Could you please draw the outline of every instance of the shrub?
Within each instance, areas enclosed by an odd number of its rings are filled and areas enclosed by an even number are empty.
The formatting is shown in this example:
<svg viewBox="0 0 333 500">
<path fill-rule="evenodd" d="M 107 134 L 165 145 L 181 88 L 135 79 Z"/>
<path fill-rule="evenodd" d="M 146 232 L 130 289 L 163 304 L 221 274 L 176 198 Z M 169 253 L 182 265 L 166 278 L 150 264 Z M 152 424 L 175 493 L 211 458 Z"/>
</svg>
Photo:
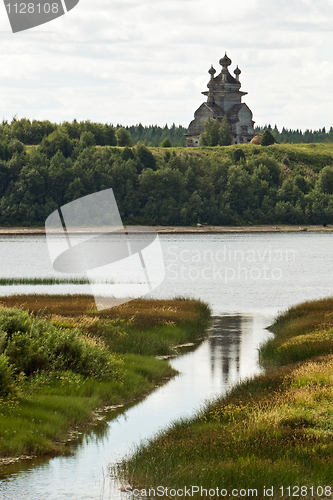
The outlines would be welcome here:
<svg viewBox="0 0 333 500">
<path fill-rule="evenodd" d="M 125 146 L 121 154 L 121 156 L 122 160 L 126 161 L 130 159 L 134 159 L 135 157 L 135 153 L 134 155 L 133 149 L 132 149 L 127 146 Z"/>
<path fill-rule="evenodd" d="M 6 394 L 11 391 L 12 386 L 14 368 L 11 366 L 9 362 L 9 358 L 4 354 L 0 354 L 0 394 Z"/>
<path fill-rule="evenodd" d="M 242 149 L 238 148 L 237 148 L 233 150 L 231 154 L 231 157 L 234 162 L 237 163 L 241 161 L 245 161 L 246 158 L 244 153 Z"/>
<path fill-rule="evenodd" d="M 161 143 L 161 147 L 168 148 L 166 147 L 170 147 L 172 146 L 171 139 L 170 141 L 169 137 L 166 137 Z"/>
<path fill-rule="evenodd" d="M 263 134 L 260 144 L 263 146 L 266 146 L 274 144 L 276 141 L 274 137 L 270 131 L 266 130 Z"/>
<path fill-rule="evenodd" d="M 12 334 L 19 331 L 22 332 L 27 332 L 31 331 L 32 319 L 27 311 L 23 311 L 18 309 L 0 309 L 0 331 L 5 332 L 7 338 L 11 338 Z"/>
<path fill-rule="evenodd" d="M 47 369 L 50 364 L 50 358 L 47 352 L 47 347 L 43 342 L 41 338 L 25 332 L 15 332 L 9 341 L 5 353 L 8 357 L 9 361 L 12 363 L 16 373 L 22 372 L 28 376 L 37 371 Z"/>
<path fill-rule="evenodd" d="M 119 374 L 120 363 L 107 349 L 81 338 L 79 330 L 68 330 L 56 327 L 46 320 L 29 316 L 29 312 L 13 309 L 0 311 L 0 326 L 5 343 L 4 355 L 8 362 L 12 365 L 12 369 L 16 374 L 23 373 L 27 376 L 46 370 L 70 370 L 85 377 L 108 378 L 116 378 Z"/>
</svg>

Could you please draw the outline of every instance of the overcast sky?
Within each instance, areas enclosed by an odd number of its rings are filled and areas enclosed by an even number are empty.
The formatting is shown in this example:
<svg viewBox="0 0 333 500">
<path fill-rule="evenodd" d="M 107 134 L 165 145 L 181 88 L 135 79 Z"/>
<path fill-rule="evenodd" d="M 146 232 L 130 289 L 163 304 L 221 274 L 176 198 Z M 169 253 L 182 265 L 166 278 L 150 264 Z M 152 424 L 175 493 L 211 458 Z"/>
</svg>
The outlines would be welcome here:
<svg viewBox="0 0 333 500">
<path fill-rule="evenodd" d="M 0 5 L 0 25 L 1 47 L 0 54 L 1 116 L 10 121 L 15 115 L 32 119 L 48 119 L 56 122 L 86 119 L 123 125 L 176 123 L 187 127 L 199 105 L 207 99 L 200 92 L 207 90 L 210 64 L 220 73 L 219 59 L 227 52 L 232 61 L 231 73 L 238 64 L 242 72 L 240 79 L 243 91 L 249 93 L 243 99 L 253 111 L 253 117 L 257 125 L 275 124 L 279 127 L 316 129 L 333 125 L 333 0 L 114 0 L 80 0 L 79 4 L 66 15 L 40 27 L 12 35 L 4 4 Z"/>
</svg>

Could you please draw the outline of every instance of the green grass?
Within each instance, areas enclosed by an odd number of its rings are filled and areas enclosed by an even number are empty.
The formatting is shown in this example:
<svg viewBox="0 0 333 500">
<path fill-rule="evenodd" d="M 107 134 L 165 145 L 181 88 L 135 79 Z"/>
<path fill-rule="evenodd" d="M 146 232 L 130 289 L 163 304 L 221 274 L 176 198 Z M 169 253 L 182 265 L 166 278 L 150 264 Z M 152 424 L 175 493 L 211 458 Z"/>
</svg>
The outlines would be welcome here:
<svg viewBox="0 0 333 500">
<path fill-rule="evenodd" d="M 190 321 L 179 326 L 174 323 L 155 326 L 148 330 L 143 327 L 139 328 L 128 324 L 124 329 L 124 325 L 115 323 L 108 325 L 106 321 L 96 324 L 96 334 L 101 336 L 112 351 L 119 353 L 132 353 L 149 356 L 159 356 L 175 354 L 177 345 L 196 340 L 197 325 L 193 325 Z"/>
<path fill-rule="evenodd" d="M 98 312 L 92 297 L 84 295 L 53 296 L 43 295 L 1 297 L 0 310 L 0 406 L 0 457 L 68 453 L 67 440 L 72 433 L 93 422 L 93 410 L 102 406 L 125 404 L 142 397 L 176 373 L 165 360 L 157 359 L 157 355 L 174 352 L 177 344 L 197 340 L 203 336 L 210 316 L 208 307 L 197 301 L 176 300 L 172 301 L 137 300 L 109 310 Z"/>
<path fill-rule="evenodd" d="M 12 394 L 0 399 L 0 456 L 43 455 L 70 453 L 66 445 L 68 437 L 72 435 L 72 430 L 83 429 L 85 425 L 91 424 L 93 410 L 104 405 L 116 405 L 131 401 L 153 390 L 157 384 L 161 383 L 176 373 L 167 362 L 141 356 L 125 355 L 123 359 L 124 363 L 124 372 L 121 380 L 101 381 L 93 379 L 82 379 L 69 372 L 36 376 L 30 380 L 20 384 Z"/>
<path fill-rule="evenodd" d="M 117 473 L 136 488 L 155 487 L 161 484 L 176 489 L 189 485 L 198 485 L 204 488 L 225 488 L 230 493 L 233 488 L 248 490 L 254 487 L 258 492 L 258 498 L 264 498 L 264 487 L 274 487 L 274 498 L 289 498 L 287 487 L 305 486 L 302 498 L 333 498 L 333 404 L 333 363 L 332 344 L 333 298 L 296 306 L 279 318 L 272 327 L 276 337 L 260 350 L 261 359 L 267 368 L 266 373 L 242 383 L 219 401 L 205 406 L 194 418 L 176 423 L 168 430 L 136 450 L 135 454 L 118 466 Z M 310 488 L 327 485 L 326 495 L 315 496 Z M 253 498 L 252 493 L 240 494 L 232 498 Z M 193 498 L 202 497 L 198 492 Z"/>
<path fill-rule="evenodd" d="M 285 365 L 299 361 L 305 360 L 318 355 L 333 353 L 333 300 L 330 298 L 312 302 L 306 302 L 289 310 L 287 315 L 281 315 L 270 328 L 275 335 L 273 339 L 267 342 L 260 350 L 260 358 L 264 366 Z"/>
<path fill-rule="evenodd" d="M 245 155 L 247 160 L 265 155 L 275 159 L 284 164 L 288 163 L 291 169 L 305 168 L 310 171 L 317 173 L 327 165 L 333 165 L 333 143 L 287 144 L 282 143 L 264 147 L 264 146 L 248 144 L 239 144 L 231 146 L 204 147 L 196 148 L 168 148 L 168 151 L 173 152 L 180 156 L 195 156 L 206 157 L 220 161 L 231 159 L 232 152 L 236 149 L 242 149 Z M 150 148 L 156 158 L 162 159 L 165 153 L 165 148 L 160 147 Z"/>
</svg>

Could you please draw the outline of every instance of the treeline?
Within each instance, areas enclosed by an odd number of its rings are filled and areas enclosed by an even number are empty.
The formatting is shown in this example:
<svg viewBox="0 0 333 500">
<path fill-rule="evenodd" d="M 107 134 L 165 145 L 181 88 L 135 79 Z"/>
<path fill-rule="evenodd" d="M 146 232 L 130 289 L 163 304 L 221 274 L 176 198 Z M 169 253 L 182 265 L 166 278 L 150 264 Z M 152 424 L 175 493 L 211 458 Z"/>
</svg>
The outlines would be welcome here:
<svg viewBox="0 0 333 500">
<path fill-rule="evenodd" d="M 5 119 L 0 126 L 0 142 L 7 142 L 15 138 L 26 145 L 38 145 L 45 138 L 56 131 L 67 136 L 71 139 L 81 140 L 84 133 L 85 140 L 90 142 L 90 145 L 108 146 L 132 146 L 140 143 L 151 147 L 160 146 L 170 146 L 179 147 L 187 145 L 184 135 L 187 131 L 184 127 L 173 124 L 170 129 L 166 123 L 165 127 L 153 126 L 144 126 L 140 123 L 139 125 L 127 127 L 117 126 L 92 122 L 88 120 L 79 122 L 75 120 L 58 124 L 47 121 L 30 120 L 25 118 L 19 120 L 14 117 L 10 124 Z"/>
<path fill-rule="evenodd" d="M 255 224 L 314 224 L 333 223 L 333 149 L 328 146 L 311 145 L 305 150 L 295 146 L 274 145 L 267 147 L 248 145 L 189 150 L 185 148 L 176 150 L 161 148 L 152 150 L 143 145 L 132 147 L 97 147 L 82 139 L 72 139 L 57 129 L 36 147 L 27 147 L 16 138 L 5 144 L 0 140 L 0 226 L 43 225 L 48 215 L 61 206 L 83 196 L 109 188 L 113 188 L 123 222 L 127 224 L 162 225 L 192 225 L 197 223 L 214 225 Z"/>
<path fill-rule="evenodd" d="M 321 129 L 317 130 L 311 130 L 307 129 L 303 132 L 302 130 L 296 129 L 298 130 L 287 129 L 283 127 L 281 131 L 275 126 L 273 129 L 271 125 L 266 125 L 263 127 L 256 127 L 255 132 L 259 134 L 263 134 L 267 129 L 271 132 L 278 143 L 328 143 L 333 142 L 333 127 L 329 127 L 331 128 L 327 132 L 325 127 Z"/>
<path fill-rule="evenodd" d="M 135 126 L 125 127 L 126 130 L 130 133 L 133 145 L 139 144 L 140 143 L 148 146 L 155 147 L 162 145 L 164 140 L 169 138 L 171 146 L 178 147 L 182 147 L 186 146 L 186 141 L 184 136 L 187 132 L 187 128 L 185 128 L 180 125 L 178 127 L 174 124 L 169 128 L 167 124 L 163 128 L 156 125 L 144 126 L 141 124 Z"/>
<path fill-rule="evenodd" d="M 104 146 L 134 146 L 138 144 L 143 144 L 149 147 L 163 146 L 168 147 L 186 147 L 185 135 L 187 128 L 173 124 L 170 128 L 167 124 L 163 127 L 155 125 L 145 126 L 141 124 L 124 127 L 120 125 L 105 124 L 88 121 L 80 121 L 64 122 L 60 124 L 54 123 L 47 120 L 41 121 L 24 118 L 18 120 L 15 116 L 10 124 L 6 119 L 0 125 L 0 143 L 9 143 L 12 139 L 16 139 L 26 145 L 39 145 L 46 137 L 55 132 L 67 135 L 68 139 L 87 142 L 91 145 Z M 325 127 L 319 130 L 288 130 L 284 127 L 280 132 L 276 126 L 266 125 L 262 127 L 256 127 L 255 132 L 261 134 L 266 130 L 270 131 L 278 143 L 324 143 L 333 142 L 333 127 L 326 131 Z M 209 122 L 205 128 L 205 132 L 202 137 L 202 143 L 209 146 L 218 144 L 223 145 L 229 144 L 229 132 L 225 130 L 220 138 L 221 132 L 214 130 L 214 124 L 209 127 Z M 224 128 L 228 128 L 226 123 Z"/>
</svg>

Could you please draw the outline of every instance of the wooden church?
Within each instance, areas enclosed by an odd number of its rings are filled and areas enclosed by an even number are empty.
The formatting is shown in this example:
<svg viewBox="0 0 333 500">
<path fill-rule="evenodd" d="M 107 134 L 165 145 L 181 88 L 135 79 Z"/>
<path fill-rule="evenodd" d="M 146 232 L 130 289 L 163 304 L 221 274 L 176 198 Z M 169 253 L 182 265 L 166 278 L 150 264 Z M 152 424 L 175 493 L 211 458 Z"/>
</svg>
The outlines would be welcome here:
<svg viewBox="0 0 333 500">
<path fill-rule="evenodd" d="M 204 129 L 204 123 L 209 118 L 221 121 L 226 114 L 232 132 L 233 144 L 244 143 L 250 142 L 254 136 L 254 121 L 252 120 L 253 114 L 247 105 L 242 102 L 242 97 L 248 93 L 240 91 L 241 85 L 239 78 L 241 71 L 238 67 L 234 70 L 234 78 L 230 73 L 228 68 L 232 62 L 225 52 L 225 56 L 218 61 L 222 67 L 221 73 L 215 77 L 216 71 L 212 65 L 209 70 L 210 80 L 207 86 L 209 90 L 201 93 L 207 97 L 207 102 L 204 102 L 196 111 L 194 115 L 194 120 L 190 123 L 187 134 L 185 135 L 187 146 L 192 147 L 200 146 L 200 136 Z"/>
</svg>

